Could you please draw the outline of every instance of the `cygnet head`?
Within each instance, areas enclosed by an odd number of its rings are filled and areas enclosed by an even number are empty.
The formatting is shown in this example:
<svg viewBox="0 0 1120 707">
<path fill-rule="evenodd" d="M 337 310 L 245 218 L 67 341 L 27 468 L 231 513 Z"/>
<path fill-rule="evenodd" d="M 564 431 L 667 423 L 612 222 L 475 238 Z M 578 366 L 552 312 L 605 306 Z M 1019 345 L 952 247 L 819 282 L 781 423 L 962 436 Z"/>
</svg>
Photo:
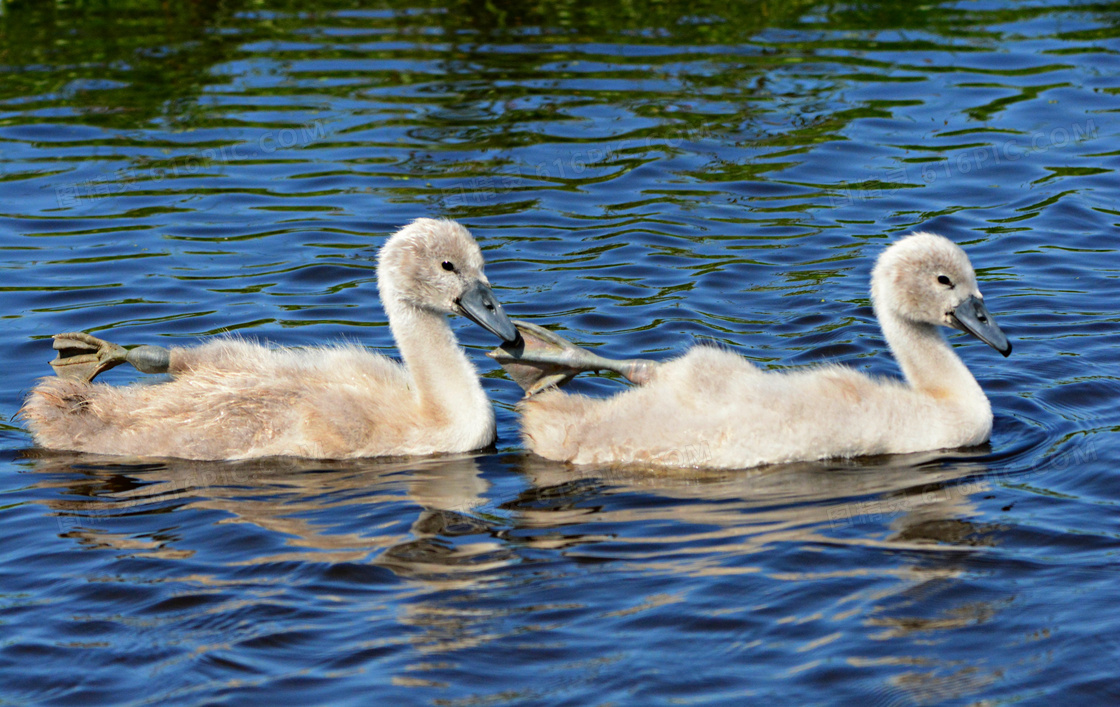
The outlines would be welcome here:
<svg viewBox="0 0 1120 707">
<path fill-rule="evenodd" d="M 435 313 L 462 315 L 508 342 L 518 341 L 518 332 L 494 296 L 483 270 L 484 261 L 480 249 L 468 230 L 455 221 L 421 218 L 412 222 L 390 237 L 380 251 L 378 266 L 378 281 L 382 302 L 387 309 L 402 306 Z"/>
<path fill-rule="evenodd" d="M 879 317 L 892 316 L 911 323 L 947 326 L 972 334 L 1008 357 L 1012 347 L 984 305 L 970 261 L 962 249 L 947 238 L 935 234 L 919 232 L 900 239 L 883 252 L 872 271 L 872 301 Z"/>
</svg>

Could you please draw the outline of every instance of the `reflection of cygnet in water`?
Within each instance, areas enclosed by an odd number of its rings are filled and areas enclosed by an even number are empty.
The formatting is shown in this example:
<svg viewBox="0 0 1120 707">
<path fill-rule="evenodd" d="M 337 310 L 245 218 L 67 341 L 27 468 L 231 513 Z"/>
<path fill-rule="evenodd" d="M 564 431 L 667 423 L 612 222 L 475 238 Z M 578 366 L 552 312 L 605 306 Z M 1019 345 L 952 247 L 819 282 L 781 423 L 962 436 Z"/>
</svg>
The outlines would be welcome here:
<svg viewBox="0 0 1120 707">
<path fill-rule="evenodd" d="M 478 509 L 488 503 L 488 486 L 474 457 L 465 455 L 404 460 L 373 459 L 320 461 L 286 458 L 224 462 L 171 459 L 141 463 L 122 463 L 122 458 L 31 450 L 35 471 L 43 475 L 44 503 L 58 519 L 59 527 L 93 544 L 138 549 L 169 558 L 187 556 L 200 549 L 185 538 L 172 536 L 151 543 L 137 540 L 134 527 L 120 518 L 219 511 L 224 523 L 249 524 L 270 533 L 277 542 L 246 548 L 246 559 L 255 562 L 301 561 L 374 563 L 413 573 L 405 557 L 435 573 L 430 553 L 422 559 L 414 552 L 396 550 L 439 535 L 478 536 L 456 546 L 446 562 L 455 573 L 470 563 L 462 557 L 492 562 L 499 546 L 491 540 L 491 529 L 483 525 Z"/>
<path fill-rule="evenodd" d="M 460 586 L 474 582 L 478 573 L 510 564 L 517 560 L 515 553 L 504 543 L 492 539 L 496 532 L 494 518 L 478 511 L 488 502 L 487 494 L 490 486 L 473 458 L 426 460 L 424 464 L 410 467 L 409 498 L 424 508 L 411 525 L 408 539 L 394 544 L 376 558 L 376 563 L 404 576 L 421 577 L 429 582 Z"/>
<path fill-rule="evenodd" d="M 697 569 L 695 546 L 683 538 L 695 531 L 707 550 L 718 553 L 719 537 L 727 541 L 726 552 L 735 555 L 762 551 L 780 542 L 864 545 L 877 548 L 946 550 L 955 552 L 991 542 L 992 526 L 965 520 L 978 514 L 974 498 L 989 491 L 988 464 L 969 461 L 986 457 L 984 446 L 947 455 L 943 451 L 792 463 L 748 469 L 684 469 L 643 465 L 572 465 L 525 453 L 517 468 L 531 486 L 502 507 L 509 512 L 524 515 L 517 542 L 536 547 L 595 544 L 598 538 L 593 529 L 612 528 L 611 542 L 644 544 L 643 530 L 671 527 L 679 529 L 678 543 L 656 542 L 658 562 L 678 562 L 689 571 Z"/>
<path fill-rule="evenodd" d="M 944 339 L 938 327 L 948 326 L 970 333 L 1007 356 L 1012 347 L 985 307 L 972 267 L 964 251 L 944 237 L 919 232 L 895 242 L 879 257 L 872 274 L 871 294 L 883 333 L 905 376 L 905 381 L 872 377 L 843 366 L 824 366 L 785 372 L 765 372 L 735 353 L 704 345 L 660 366 L 644 361 L 611 362 L 577 348 L 550 333 L 522 325 L 524 344 L 508 345 L 492 353 L 531 394 L 520 405 L 526 447 L 543 457 L 582 464 L 636 463 L 669 466 L 748 467 L 771 463 L 954 448 L 981 444 L 989 439 L 993 418 L 989 401 L 971 373 Z M 581 370 L 616 370 L 641 384 L 605 400 L 548 389 L 538 393 L 542 382 L 561 384 Z"/>
<path fill-rule="evenodd" d="M 60 377 L 41 380 L 20 410 L 38 444 L 47 448 L 110 454 L 212 459 L 242 459 L 272 456 L 346 458 L 462 452 L 483 448 L 495 440 L 495 414 L 473 366 L 458 344 L 445 315 L 463 315 L 510 343 L 519 334 L 495 299 L 483 271 L 483 256 L 467 229 L 449 220 L 419 219 L 393 235 L 381 249 L 378 266 L 381 299 L 404 364 L 353 345 L 299 349 L 272 349 L 242 340 L 224 338 L 195 348 L 140 347 L 131 351 L 84 334 L 61 334 L 54 341 L 60 357 L 52 362 Z M 159 384 L 115 387 L 91 383 L 98 372 L 127 361 L 143 372 L 170 372 L 171 380 Z"/>
</svg>

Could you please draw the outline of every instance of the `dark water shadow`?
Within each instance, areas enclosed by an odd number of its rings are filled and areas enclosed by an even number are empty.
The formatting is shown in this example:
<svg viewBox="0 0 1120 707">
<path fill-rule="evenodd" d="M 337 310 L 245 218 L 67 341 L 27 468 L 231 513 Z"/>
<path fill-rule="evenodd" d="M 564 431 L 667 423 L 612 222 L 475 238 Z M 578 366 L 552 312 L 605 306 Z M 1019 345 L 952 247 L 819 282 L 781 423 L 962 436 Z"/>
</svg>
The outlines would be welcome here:
<svg viewBox="0 0 1120 707">
<path fill-rule="evenodd" d="M 217 515 L 219 524 L 244 523 L 256 526 L 278 542 L 263 548 L 246 548 L 238 562 L 256 565 L 279 562 L 350 563 L 373 562 L 403 576 L 452 579 L 509 563 L 510 558 L 497 543 L 460 541 L 466 536 L 487 535 L 488 529 L 474 511 L 487 503 L 488 486 L 473 455 L 461 455 L 422 459 L 324 461 L 283 458 L 233 462 L 205 462 L 171 459 L 137 459 L 31 450 L 22 456 L 35 461 L 31 468 L 41 479 L 34 487 L 50 492 L 38 499 L 59 522 L 60 532 L 88 547 L 142 550 L 149 556 L 173 557 L 197 551 L 158 542 L 138 549 L 134 532 L 114 533 L 112 519 L 126 516 Z"/>
<path fill-rule="evenodd" d="M 502 508 L 531 510 L 536 524 L 545 523 L 550 510 L 558 513 L 558 522 L 570 509 L 571 498 L 593 496 L 634 497 L 635 502 L 622 501 L 598 512 L 610 515 L 613 522 L 649 522 L 655 517 L 697 524 L 767 528 L 754 539 L 761 545 L 780 538 L 832 544 L 861 544 L 901 550 L 966 550 L 986 544 L 984 527 L 963 519 L 972 513 L 971 496 L 989 491 L 989 448 L 976 449 L 777 465 L 748 470 L 654 469 L 634 466 L 584 467 L 552 462 L 528 453 L 518 458 L 517 467 L 532 485 L 515 499 L 504 503 Z M 886 539 L 874 539 L 858 529 L 864 523 L 889 524 L 892 531 Z M 660 500 L 652 505 L 646 501 L 651 495 Z"/>
</svg>

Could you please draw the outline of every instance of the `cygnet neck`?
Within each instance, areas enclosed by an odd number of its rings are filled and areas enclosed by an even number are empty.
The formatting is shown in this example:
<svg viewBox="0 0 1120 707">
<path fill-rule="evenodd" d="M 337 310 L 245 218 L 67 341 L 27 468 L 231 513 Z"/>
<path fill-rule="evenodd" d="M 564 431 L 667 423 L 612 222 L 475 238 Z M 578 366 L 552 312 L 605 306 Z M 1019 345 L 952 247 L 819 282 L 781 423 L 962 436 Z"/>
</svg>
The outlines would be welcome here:
<svg viewBox="0 0 1120 707">
<path fill-rule="evenodd" d="M 409 373 L 417 402 L 421 409 L 450 424 L 455 424 L 460 417 L 475 418 L 483 411 L 490 410 L 489 403 L 479 381 L 477 372 L 458 343 L 445 315 L 402 302 L 398 299 L 390 297 L 383 303 L 388 316 L 390 327 L 404 363 Z"/>
<path fill-rule="evenodd" d="M 971 373 L 945 339 L 937 326 L 904 318 L 891 310 L 878 312 L 880 324 L 885 337 L 907 381 L 913 389 L 939 399 L 958 399 L 964 401 L 980 399 L 987 406 L 987 398 Z"/>
</svg>

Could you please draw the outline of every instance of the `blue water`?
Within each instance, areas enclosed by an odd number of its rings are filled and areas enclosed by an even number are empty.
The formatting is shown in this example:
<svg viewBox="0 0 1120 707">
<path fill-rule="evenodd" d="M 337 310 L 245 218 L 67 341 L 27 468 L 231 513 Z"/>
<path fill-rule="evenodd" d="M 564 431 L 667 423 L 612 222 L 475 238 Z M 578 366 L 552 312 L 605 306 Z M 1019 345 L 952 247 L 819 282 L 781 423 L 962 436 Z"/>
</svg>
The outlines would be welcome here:
<svg viewBox="0 0 1120 707">
<path fill-rule="evenodd" d="M 372 10 L 331 2 L 316 9 L 266 0 L 253 5 L 0 5 L 0 268 L 3 272 L 0 462 L 0 704 L 408 704 L 448 706 L 529 704 L 1101 704 L 1120 700 L 1120 605 L 1117 361 L 1120 188 L 1120 5 L 997 2 L 850 5 L 695 3 L 386 3 Z M 977 267 L 987 304 L 1016 347 L 1008 360 L 972 338 L 952 338 L 992 401 L 996 424 L 989 448 L 731 472 L 574 468 L 526 455 L 517 438 L 517 387 L 482 354 L 498 342 L 466 321 L 455 323 L 499 412 L 497 449 L 475 455 L 406 461 L 209 463 L 85 456 L 38 451 L 14 414 L 36 377 L 49 374 L 50 334 L 81 329 L 123 344 L 184 345 L 228 330 L 285 346 L 349 339 L 392 354 L 394 347 L 377 298 L 374 255 L 387 234 L 416 216 L 449 216 L 469 225 L 485 250 L 488 274 L 507 309 L 607 355 L 668 358 L 701 340 L 720 341 L 765 367 L 840 362 L 877 374 L 898 375 L 871 313 L 866 284 L 873 259 L 893 237 L 918 229 L 941 232 L 964 246 Z M 583 377 L 573 387 L 599 396 L 621 389 L 618 379 Z M 104 380 L 131 381 L 121 368 Z"/>
</svg>

